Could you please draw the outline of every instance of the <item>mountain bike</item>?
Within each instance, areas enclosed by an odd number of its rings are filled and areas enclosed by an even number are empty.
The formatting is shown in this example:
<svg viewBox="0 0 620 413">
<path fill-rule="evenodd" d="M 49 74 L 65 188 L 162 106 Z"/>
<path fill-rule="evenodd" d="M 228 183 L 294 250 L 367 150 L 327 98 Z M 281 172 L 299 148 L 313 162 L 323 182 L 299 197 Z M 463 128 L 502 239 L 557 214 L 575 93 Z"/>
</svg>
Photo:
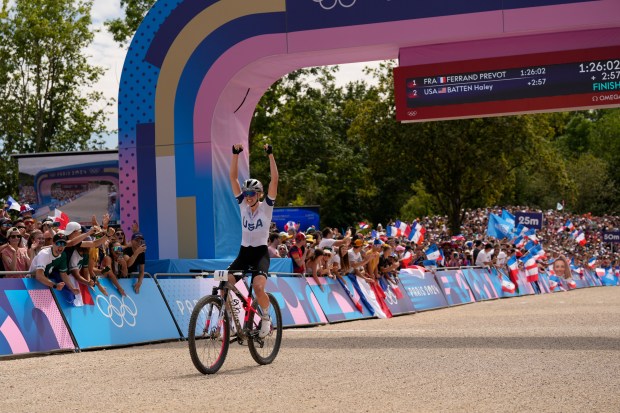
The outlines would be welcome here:
<svg viewBox="0 0 620 413">
<path fill-rule="evenodd" d="M 196 303 L 190 318 L 188 336 L 189 350 L 193 364 L 202 374 L 214 374 L 221 368 L 227 355 L 230 343 L 235 341 L 241 345 L 247 343 L 250 353 L 255 361 L 261 365 L 269 364 L 275 360 L 280 348 L 282 337 L 282 320 L 280 308 L 274 296 L 268 293 L 270 303 L 269 312 L 271 319 L 271 330 L 268 335 L 263 338 L 259 337 L 262 319 L 262 308 L 253 300 L 252 287 L 253 276 L 257 274 L 256 270 L 250 269 L 241 273 L 233 273 L 233 275 L 241 276 L 244 281 L 251 275 L 248 290 L 248 297 L 244 296 L 236 287 L 228 281 L 228 270 L 219 270 L 214 272 L 214 280 L 220 284 L 213 288 L 212 294 L 202 298 Z M 241 325 L 239 308 L 232 305 L 235 298 L 239 300 L 245 313 Z M 230 331 L 233 325 L 237 332 Z"/>
</svg>

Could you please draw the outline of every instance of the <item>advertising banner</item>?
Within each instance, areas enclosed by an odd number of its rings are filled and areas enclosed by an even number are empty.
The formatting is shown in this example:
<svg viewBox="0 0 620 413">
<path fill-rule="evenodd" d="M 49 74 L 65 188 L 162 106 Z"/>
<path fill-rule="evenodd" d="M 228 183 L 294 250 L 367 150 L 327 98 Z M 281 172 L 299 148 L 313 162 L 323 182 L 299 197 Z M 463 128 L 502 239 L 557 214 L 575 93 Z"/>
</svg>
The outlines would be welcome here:
<svg viewBox="0 0 620 413">
<path fill-rule="evenodd" d="M 433 274 L 429 272 L 425 272 L 417 269 L 404 269 L 399 271 L 399 277 L 404 291 L 410 299 L 416 311 L 421 311 L 439 308 L 448 307 L 448 303 L 440 288 L 437 283 Z"/>
<path fill-rule="evenodd" d="M 585 272 L 583 276 L 579 274 L 579 273 L 575 271 L 571 271 L 573 279 L 577 288 L 585 288 L 589 287 L 588 281 L 585 278 Z"/>
<path fill-rule="evenodd" d="M 169 305 L 173 316 L 181 332 L 183 338 L 187 338 L 188 329 L 190 317 L 194 307 L 198 300 L 204 296 L 210 295 L 215 284 L 212 278 L 157 278 L 157 283 L 160 287 Z"/>
<path fill-rule="evenodd" d="M 72 340 L 68 329 L 49 289 L 33 279 L 0 279 L 0 357 L 5 356 L 38 352 L 47 352 L 59 350 L 75 350 L 75 345 Z"/>
<path fill-rule="evenodd" d="M 362 299 L 350 281 L 347 276 L 342 278 L 342 284 L 337 280 L 323 277 L 318 280 L 322 283 L 318 286 L 313 278 L 305 278 L 321 307 L 329 323 L 351 320 L 373 317 L 371 313 L 362 303 Z"/>
<path fill-rule="evenodd" d="M 266 286 L 266 291 L 272 293 L 277 300 L 281 310 L 284 326 L 326 324 L 328 320 L 321 307 L 311 288 L 304 277 L 269 277 Z"/>
<path fill-rule="evenodd" d="M 101 278 L 101 283 L 107 291 L 108 295 L 104 295 L 96 288 L 83 290 L 82 297 L 84 306 L 75 306 L 67 301 L 65 293 L 54 291 L 62 311 L 77 342 L 77 346 L 82 349 L 115 346 L 171 339 L 179 339 L 179 334 L 171 315 L 154 280 L 149 278 L 144 279 L 139 294 L 134 294 L 133 287 L 135 280 L 129 279 L 118 280 L 127 295 L 122 297 L 108 279 Z"/>
<path fill-rule="evenodd" d="M 460 270 L 467 280 L 476 300 L 477 301 L 495 299 L 500 298 L 501 288 L 501 283 L 499 293 L 491 279 L 491 275 L 487 269 L 478 269 L 467 268 Z"/>
<path fill-rule="evenodd" d="M 275 207 L 273 211 L 272 221 L 276 224 L 278 231 L 285 231 L 285 225 L 291 221 L 298 224 L 298 230 L 304 232 L 310 227 L 320 228 L 320 214 L 318 206 L 305 206 L 301 207 Z"/>
<path fill-rule="evenodd" d="M 472 291 L 466 279 L 460 270 L 445 270 L 443 271 L 436 271 L 435 276 L 437 282 L 444 294 L 449 305 L 457 305 L 471 303 L 475 302 L 476 300 Z"/>
</svg>

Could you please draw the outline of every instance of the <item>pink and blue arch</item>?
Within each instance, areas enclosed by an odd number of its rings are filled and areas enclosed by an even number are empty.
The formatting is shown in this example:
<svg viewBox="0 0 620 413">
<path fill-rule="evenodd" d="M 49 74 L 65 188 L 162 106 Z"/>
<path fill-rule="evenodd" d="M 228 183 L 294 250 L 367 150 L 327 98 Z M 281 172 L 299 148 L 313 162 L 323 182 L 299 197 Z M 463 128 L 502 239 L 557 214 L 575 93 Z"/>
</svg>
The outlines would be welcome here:
<svg viewBox="0 0 620 413">
<path fill-rule="evenodd" d="M 285 74 L 303 67 L 398 58 L 403 66 L 522 54 L 620 45 L 620 0 L 452 0 L 440 1 L 378 0 L 159 0 L 148 13 L 135 35 L 127 54 L 119 92 L 119 158 L 122 225 L 127 229 L 137 220 L 149 244 L 148 259 L 187 258 L 227 258 L 236 255 L 240 239 L 239 212 L 227 181 L 231 145 L 236 142 L 247 142 L 249 126 L 257 102 L 270 85 Z M 239 177 L 246 178 L 249 174 L 247 152 L 243 152 Z"/>
</svg>

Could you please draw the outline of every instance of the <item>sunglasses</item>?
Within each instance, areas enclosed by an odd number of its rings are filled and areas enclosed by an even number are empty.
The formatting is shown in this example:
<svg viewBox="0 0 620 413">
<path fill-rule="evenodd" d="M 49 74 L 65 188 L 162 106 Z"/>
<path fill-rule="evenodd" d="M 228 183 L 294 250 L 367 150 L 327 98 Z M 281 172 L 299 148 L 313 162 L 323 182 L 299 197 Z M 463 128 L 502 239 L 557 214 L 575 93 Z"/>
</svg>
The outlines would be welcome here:
<svg viewBox="0 0 620 413">
<path fill-rule="evenodd" d="M 11 235 L 9 238 L 11 239 L 18 238 L 18 239 L 22 237 L 19 235 Z"/>
<path fill-rule="evenodd" d="M 18 229 L 24 229 L 27 227 L 23 226 L 17 226 Z"/>
<path fill-rule="evenodd" d="M 54 244 L 58 247 L 66 247 L 66 242 L 62 241 L 58 241 Z"/>
<path fill-rule="evenodd" d="M 121 246 L 115 246 L 117 247 L 113 247 L 113 251 L 119 253 L 119 252 L 123 252 L 123 247 Z"/>
<path fill-rule="evenodd" d="M 245 197 L 252 197 L 256 196 L 257 192 L 253 191 L 245 191 L 244 194 Z"/>
<path fill-rule="evenodd" d="M 4 227 L 11 227 L 11 224 L 9 223 L 2 223 L 1 225 Z"/>
<path fill-rule="evenodd" d="M 116 235 L 121 236 L 125 235 L 124 234 L 123 232 L 116 232 Z"/>
</svg>

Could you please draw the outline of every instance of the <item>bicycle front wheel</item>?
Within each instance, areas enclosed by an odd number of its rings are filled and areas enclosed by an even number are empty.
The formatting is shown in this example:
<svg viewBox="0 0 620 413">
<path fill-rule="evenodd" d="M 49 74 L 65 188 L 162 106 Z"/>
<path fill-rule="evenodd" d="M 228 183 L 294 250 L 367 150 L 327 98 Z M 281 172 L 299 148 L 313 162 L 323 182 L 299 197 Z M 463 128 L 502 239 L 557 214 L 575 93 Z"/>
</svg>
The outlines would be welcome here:
<svg viewBox="0 0 620 413">
<path fill-rule="evenodd" d="M 201 298 L 194 307 L 190 319 L 188 333 L 188 340 L 189 350 L 193 364 L 202 374 L 214 374 L 220 369 L 224 362 L 228 351 L 230 334 L 228 313 L 224 312 L 222 322 L 219 321 L 220 312 L 224 311 L 221 297 L 212 295 Z"/>
<path fill-rule="evenodd" d="M 258 337 L 262 321 L 260 316 L 261 310 L 258 309 L 258 302 L 254 301 L 252 305 L 253 309 L 257 311 L 249 318 L 248 323 L 249 335 L 248 344 L 249 350 L 253 358 L 258 364 L 263 365 L 269 364 L 275 360 L 280 348 L 282 337 L 282 318 L 280 309 L 276 299 L 273 295 L 268 293 L 270 302 L 269 313 L 272 323 L 271 330 L 267 336 L 263 338 Z"/>
</svg>

